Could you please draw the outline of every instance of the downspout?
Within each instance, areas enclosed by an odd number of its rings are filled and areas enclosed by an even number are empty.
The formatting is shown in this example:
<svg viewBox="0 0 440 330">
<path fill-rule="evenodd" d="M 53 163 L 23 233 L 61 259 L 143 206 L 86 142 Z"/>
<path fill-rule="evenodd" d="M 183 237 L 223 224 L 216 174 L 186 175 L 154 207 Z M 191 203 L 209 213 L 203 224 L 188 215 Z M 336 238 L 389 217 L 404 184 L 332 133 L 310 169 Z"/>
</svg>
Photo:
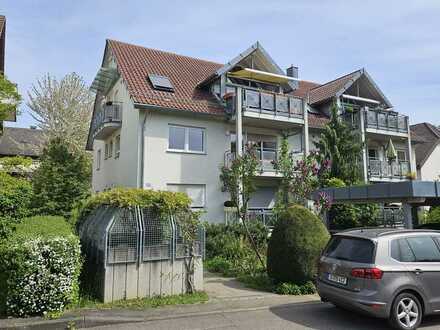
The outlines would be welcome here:
<svg viewBox="0 0 440 330">
<path fill-rule="evenodd" d="M 145 128 L 147 117 L 147 112 L 142 110 L 141 115 L 142 113 L 141 119 L 142 121 L 140 129 L 139 146 L 138 155 L 139 153 L 138 170 L 138 188 L 144 189 L 144 148 L 145 142 L 144 144 L 145 136 Z M 142 118 L 143 115 L 143 120 Z"/>
</svg>

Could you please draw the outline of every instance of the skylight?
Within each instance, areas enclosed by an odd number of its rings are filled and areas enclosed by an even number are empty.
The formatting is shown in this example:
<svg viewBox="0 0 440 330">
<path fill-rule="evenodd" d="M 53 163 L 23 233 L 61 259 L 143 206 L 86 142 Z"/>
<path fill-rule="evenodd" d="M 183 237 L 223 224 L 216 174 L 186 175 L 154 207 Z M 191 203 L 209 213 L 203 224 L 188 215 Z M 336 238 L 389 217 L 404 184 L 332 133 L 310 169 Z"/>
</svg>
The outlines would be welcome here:
<svg viewBox="0 0 440 330">
<path fill-rule="evenodd" d="M 152 84 L 154 89 L 165 91 L 173 92 L 174 90 L 173 86 L 171 82 L 168 77 L 155 74 L 149 74 L 148 76 L 150 81 Z"/>
</svg>

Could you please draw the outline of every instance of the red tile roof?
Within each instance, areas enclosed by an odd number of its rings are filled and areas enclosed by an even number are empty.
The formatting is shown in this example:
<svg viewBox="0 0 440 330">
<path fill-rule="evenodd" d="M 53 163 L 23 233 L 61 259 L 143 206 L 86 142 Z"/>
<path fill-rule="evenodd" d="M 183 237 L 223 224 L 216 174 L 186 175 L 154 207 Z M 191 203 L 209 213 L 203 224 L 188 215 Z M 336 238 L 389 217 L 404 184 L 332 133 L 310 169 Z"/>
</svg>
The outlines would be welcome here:
<svg viewBox="0 0 440 330">
<path fill-rule="evenodd" d="M 363 70 L 356 70 L 356 71 L 326 83 L 310 90 L 310 104 L 317 104 L 326 101 L 335 96 L 337 92 L 339 92 L 349 81 L 354 79 L 356 75 Z"/>
<path fill-rule="evenodd" d="M 323 128 L 330 120 L 331 119 L 327 116 L 323 114 L 319 114 L 311 112 L 309 112 L 308 115 L 308 121 L 309 127 L 314 128 Z"/>
<path fill-rule="evenodd" d="M 312 89 L 322 85 L 317 83 L 303 80 L 302 79 L 299 83 L 298 89 L 294 90 L 291 94 L 298 97 L 305 99 L 307 97 L 307 93 Z"/>
<path fill-rule="evenodd" d="M 114 55 L 116 59 L 120 73 L 127 84 L 129 92 L 135 103 L 145 104 L 184 111 L 186 110 L 199 113 L 216 114 L 224 113 L 224 109 L 210 92 L 197 88 L 198 84 L 224 65 L 216 63 L 162 51 L 124 43 L 112 40 L 108 40 L 108 45 L 110 50 Z M 174 92 L 168 92 L 155 90 L 152 86 L 148 78 L 148 74 L 156 74 L 167 76 L 170 80 L 174 87 Z"/>
<path fill-rule="evenodd" d="M 2 32 L 6 21 L 6 17 L 2 15 L 0 15 L 0 35 Z"/>
</svg>

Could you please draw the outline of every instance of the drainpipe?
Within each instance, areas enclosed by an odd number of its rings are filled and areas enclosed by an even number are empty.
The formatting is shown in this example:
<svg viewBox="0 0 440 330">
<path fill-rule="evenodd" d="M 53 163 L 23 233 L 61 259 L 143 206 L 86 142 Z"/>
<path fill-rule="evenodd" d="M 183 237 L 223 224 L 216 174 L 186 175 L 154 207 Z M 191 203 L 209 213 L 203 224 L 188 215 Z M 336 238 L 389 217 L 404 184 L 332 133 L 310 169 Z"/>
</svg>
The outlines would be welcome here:
<svg viewBox="0 0 440 330">
<path fill-rule="evenodd" d="M 407 138 L 408 158 L 409 162 L 408 161 L 409 167 L 409 173 L 416 172 L 416 170 L 413 163 L 412 153 L 411 142 L 411 135 L 410 128 L 409 117 L 408 116 L 406 117 L 407 133 L 408 137 Z"/>
<path fill-rule="evenodd" d="M 365 115 L 368 111 L 368 107 L 364 107 L 366 108 L 361 108 L 359 112 L 360 118 L 361 141 L 362 143 L 362 163 L 364 182 L 368 184 L 368 175 L 367 154 L 366 136 L 365 121 Z"/>
<path fill-rule="evenodd" d="M 243 138 L 242 133 L 243 135 L 242 124 L 242 88 L 237 86 L 236 91 L 236 156 L 237 158 L 242 156 L 243 154 Z M 237 205 L 237 206 L 239 210 L 243 206 L 243 202 L 242 197 L 240 194 L 239 201 L 239 205 Z M 240 190 L 242 190 L 242 182 L 240 182 Z"/>
<path fill-rule="evenodd" d="M 303 109 L 304 123 L 303 128 L 304 148 L 304 154 L 306 157 L 309 153 L 309 135 L 308 116 L 308 109 L 309 99 L 309 95 L 306 96 L 308 97 L 304 100 L 303 101 Z"/>
<path fill-rule="evenodd" d="M 140 123 L 141 121 L 138 139 L 138 154 L 139 158 L 138 163 L 138 169 L 137 178 L 138 178 L 137 187 L 143 189 L 144 187 L 144 152 L 145 126 L 147 118 L 147 112 L 145 111 L 140 111 L 141 116 L 140 117 Z"/>
</svg>

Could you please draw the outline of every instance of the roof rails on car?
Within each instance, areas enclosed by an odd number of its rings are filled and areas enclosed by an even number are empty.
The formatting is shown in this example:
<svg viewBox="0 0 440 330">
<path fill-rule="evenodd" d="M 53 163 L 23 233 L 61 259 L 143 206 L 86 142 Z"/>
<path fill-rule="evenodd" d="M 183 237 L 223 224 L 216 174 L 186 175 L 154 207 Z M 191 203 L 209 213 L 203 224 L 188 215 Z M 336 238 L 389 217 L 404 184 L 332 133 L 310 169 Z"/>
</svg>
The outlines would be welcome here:
<svg viewBox="0 0 440 330">
<path fill-rule="evenodd" d="M 420 233 L 432 233 L 432 232 L 436 233 L 440 233 L 440 231 L 436 230 L 422 229 L 396 229 L 398 230 L 391 231 L 387 231 L 380 233 L 377 234 L 378 238 L 380 236 L 384 236 L 392 234 L 398 232 L 399 234 L 404 233 L 415 233 L 413 232 Z"/>
</svg>

